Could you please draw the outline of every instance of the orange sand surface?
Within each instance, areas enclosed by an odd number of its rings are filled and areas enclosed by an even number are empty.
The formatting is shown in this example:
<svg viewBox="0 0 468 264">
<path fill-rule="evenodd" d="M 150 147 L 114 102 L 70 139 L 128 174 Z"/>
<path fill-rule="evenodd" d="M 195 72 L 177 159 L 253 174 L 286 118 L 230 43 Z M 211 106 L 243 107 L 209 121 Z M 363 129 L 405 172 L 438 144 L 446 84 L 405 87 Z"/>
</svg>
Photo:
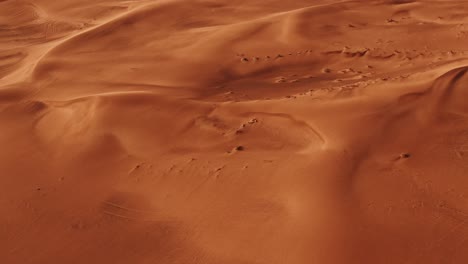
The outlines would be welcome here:
<svg viewBox="0 0 468 264">
<path fill-rule="evenodd" d="M 0 264 L 376 264 L 468 264 L 468 2 L 448 0 L 429 1 L 247 0 L 0 0 Z"/>
</svg>

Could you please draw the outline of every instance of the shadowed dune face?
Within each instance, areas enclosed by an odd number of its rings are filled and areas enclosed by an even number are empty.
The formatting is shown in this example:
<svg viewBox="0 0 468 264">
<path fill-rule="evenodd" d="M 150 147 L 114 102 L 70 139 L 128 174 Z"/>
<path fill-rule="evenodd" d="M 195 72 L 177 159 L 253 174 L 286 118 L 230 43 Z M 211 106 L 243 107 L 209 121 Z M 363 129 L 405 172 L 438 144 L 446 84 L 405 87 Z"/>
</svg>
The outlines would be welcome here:
<svg viewBox="0 0 468 264">
<path fill-rule="evenodd" d="M 468 52 L 465 45 L 468 35 L 468 9 L 464 1 L 310 1 L 194 0 L 134 1 L 100 0 L 94 1 L 0 0 L 0 153 L 0 262 L 9 264 L 68 263 L 257 263 L 325 263 L 467 263 L 468 176 Z"/>
<path fill-rule="evenodd" d="M 434 99 L 436 102 L 435 106 L 436 110 L 442 109 L 446 111 L 456 113 L 454 114 L 466 115 L 468 111 L 467 107 L 463 100 L 468 94 L 468 90 L 467 86 L 468 82 L 468 67 L 461 67 L 453 70 L 445 74 L 438 79 L 436 81 L 431 89 L 433 94 Z"/>
</svg>

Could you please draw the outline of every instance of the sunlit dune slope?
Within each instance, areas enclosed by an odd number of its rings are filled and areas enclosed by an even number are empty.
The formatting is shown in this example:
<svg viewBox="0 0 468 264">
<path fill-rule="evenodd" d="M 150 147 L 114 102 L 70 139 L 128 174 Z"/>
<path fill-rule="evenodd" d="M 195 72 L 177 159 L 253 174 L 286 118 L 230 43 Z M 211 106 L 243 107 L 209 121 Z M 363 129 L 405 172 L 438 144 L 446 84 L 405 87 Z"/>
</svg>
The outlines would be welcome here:
<svg viewBox="0 0 468 264">
<path fill-rule="evenodd" d="M 441 1 L 225 0 L 95 1 L 0 0 L 0 197 L 0 263 L 13 264 L 71 263 L 258 264 L 468 263 L 468 101 L 468 4 L 464 1 Z"/>
</svg>

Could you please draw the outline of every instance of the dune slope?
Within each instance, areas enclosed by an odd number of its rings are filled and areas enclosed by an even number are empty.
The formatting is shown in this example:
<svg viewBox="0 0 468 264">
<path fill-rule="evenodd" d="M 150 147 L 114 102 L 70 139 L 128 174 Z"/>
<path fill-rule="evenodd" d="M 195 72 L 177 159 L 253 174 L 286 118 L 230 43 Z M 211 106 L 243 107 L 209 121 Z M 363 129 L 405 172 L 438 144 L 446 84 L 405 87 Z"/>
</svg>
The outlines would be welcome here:
<svg viewBox="0 0 468 264">
<path fill-rule="evenodd" d="M 0 193 L 0 262 L 9 264 L 72 263 L 189 263 L 264 264 L 463 263 L 468 261 L 468 52 L 468 6 L 464 0 L 416 1 L 262 0 L 161 0 L 157 1 L 85 0 L 0 0 Z"/>
</svg>

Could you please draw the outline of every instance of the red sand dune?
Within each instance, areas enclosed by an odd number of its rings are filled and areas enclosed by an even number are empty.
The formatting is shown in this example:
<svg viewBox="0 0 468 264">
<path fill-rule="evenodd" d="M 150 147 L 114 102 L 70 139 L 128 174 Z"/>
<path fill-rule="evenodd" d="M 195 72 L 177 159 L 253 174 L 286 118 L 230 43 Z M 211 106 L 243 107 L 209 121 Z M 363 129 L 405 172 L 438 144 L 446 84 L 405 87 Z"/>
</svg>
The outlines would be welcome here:
<svg viewBox="0 0 468 264">
<path fill-rule="evenodd" d="M 0 4 L 0 260 L 4 264 L 104 263 L 283 264 L 468 263 L 468 5 L 466 1 L 213 0 L 93 0 L 2 0 Z"/>
</svg>

